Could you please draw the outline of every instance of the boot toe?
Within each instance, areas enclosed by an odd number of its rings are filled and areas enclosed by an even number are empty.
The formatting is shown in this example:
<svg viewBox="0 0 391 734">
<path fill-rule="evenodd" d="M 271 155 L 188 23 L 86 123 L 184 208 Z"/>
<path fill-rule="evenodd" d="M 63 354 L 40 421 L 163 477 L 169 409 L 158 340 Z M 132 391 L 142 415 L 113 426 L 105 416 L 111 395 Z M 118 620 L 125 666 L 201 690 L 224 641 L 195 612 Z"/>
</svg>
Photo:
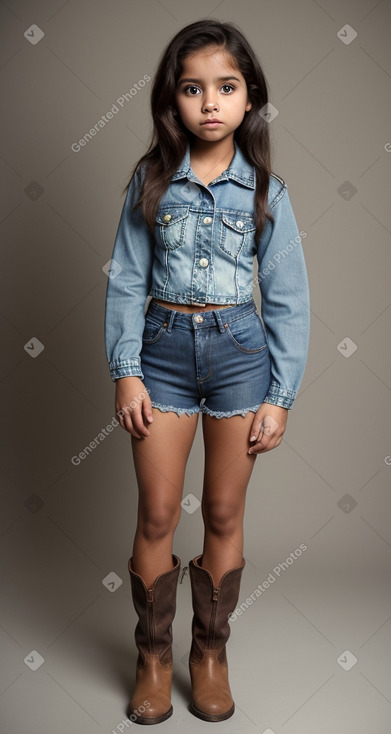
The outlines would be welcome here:
<svg viewBox="0 0 391 734">
<path fill-rule="evenodd" d="M 159 723 L 170 717 L 173 711 L 171 703 L 171 695 L 172 665 L 162 666 L 159 660 L 159 656 L 150 654 L 146 656 L 146 660 L 144 665 L 137 668 L 136 681 L 136 688 L 130 704 L 130 709 L 135 720 L 139 723 Z"/>
<path fill-rule="evenodd" d="M 192 713 L 199 718 L 205 721 L 215 722 L 227 719 L 233 715 L 235 709 L 235 705 L 234 703 L 227 709 L 210 700 L 198 701 L 196 702 L 192 701 L 189 708 Z"/>
<path fill-rule="evenodd" d="M 151 706 L 144 711 L 143 708 L 139 707 L 134 708 L 131 703 L 128 710 L 128 717 L 130 720 L 140 724 L 157 724 L 163 722 L 171 716 L 173 712 L 173 707 L 171 704 L 169 709 L 162 713 L 161 707 L 157 706 Z M 143 714 L 139 712 L 143 710 Z"/>
<path fill-rule="evenodd" d="M 205 651 L 203 663 L 194 664 L 190 661 L 190 671 L 192 686 L 192 700 L 190 710 L 197 716 L 207 721 L 219 721 L 230 717 L 234 712 L 234 704 L 228 680 L 228 668 L 218 663 L 214 651 Z"/>
</svg>

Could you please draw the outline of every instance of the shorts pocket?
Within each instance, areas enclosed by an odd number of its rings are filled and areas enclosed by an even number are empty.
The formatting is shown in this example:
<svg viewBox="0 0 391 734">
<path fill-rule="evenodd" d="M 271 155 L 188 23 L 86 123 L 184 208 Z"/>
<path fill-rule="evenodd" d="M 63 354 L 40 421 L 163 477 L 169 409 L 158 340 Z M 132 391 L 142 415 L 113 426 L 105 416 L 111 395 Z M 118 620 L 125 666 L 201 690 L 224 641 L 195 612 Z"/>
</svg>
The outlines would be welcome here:
<svg viewBox="0 0 391 734">
<path fill-rule="evenodd" d="M 151 344 L 157 342 L 165 331 L 166 327 L 160 322 L 156 321 L 152 317 L 147 315 L 145 320 L 145 324 L 142 337 L 143 344 Z"/>
<path fill-rule="evenodd" d="M 226 330 L 233 343 L 237 349 L 245 353 L 257 353 L 268 348 L 265 329 L 257 312 L 255 311 L 239 319 L 234 320 L 226 325 Z"/>
</svg>

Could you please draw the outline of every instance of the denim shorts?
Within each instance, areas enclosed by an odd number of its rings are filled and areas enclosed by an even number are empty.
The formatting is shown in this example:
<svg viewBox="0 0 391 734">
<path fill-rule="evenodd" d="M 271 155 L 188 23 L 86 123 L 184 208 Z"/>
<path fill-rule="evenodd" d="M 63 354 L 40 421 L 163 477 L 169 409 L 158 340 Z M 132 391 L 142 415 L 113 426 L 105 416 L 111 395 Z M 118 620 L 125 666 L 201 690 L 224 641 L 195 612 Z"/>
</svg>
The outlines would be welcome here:
<svg viewBox="0 0 391 734">
<path fill-rule="evenodd" d="M 144 375 L 143 382 L 149 392 L 152 406 L 164 412 L 173 411 L 179 415 L 203 412 L 218 418 L 257 411 L 267 394 L 271 380 L 271 367 L 265 329 L 252 299 L 242 304 L 203 312 L 186 313 L 164 307 L 151 300 L 146 312 L 141 353 L 141 368 Z"/>
</svg>

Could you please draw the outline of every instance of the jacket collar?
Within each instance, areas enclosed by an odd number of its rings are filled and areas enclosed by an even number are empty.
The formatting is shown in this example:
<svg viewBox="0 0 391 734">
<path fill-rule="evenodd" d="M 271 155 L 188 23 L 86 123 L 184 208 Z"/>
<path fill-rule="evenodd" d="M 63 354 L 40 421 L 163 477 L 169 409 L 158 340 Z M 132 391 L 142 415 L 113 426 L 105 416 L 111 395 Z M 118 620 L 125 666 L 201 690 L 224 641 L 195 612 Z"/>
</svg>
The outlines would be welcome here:
<svg viewBox="0 0 391 734">
<path fill-rule="evenodd" d="M 235 152 L 231 162 L 227 170 L 221 173 L 214 181 L 228 180 L 231 179 L 252 189 L 255 189 L 255 169 L 245 158 L 235 140 L 234 143 Z M 190 160 L 190 144 L 188 141 L 185 154 L 179 167 L 172 177 L 172 181 L 184 178 L 191 180 L 197 179 L 191 167 Z"/>
</svg>

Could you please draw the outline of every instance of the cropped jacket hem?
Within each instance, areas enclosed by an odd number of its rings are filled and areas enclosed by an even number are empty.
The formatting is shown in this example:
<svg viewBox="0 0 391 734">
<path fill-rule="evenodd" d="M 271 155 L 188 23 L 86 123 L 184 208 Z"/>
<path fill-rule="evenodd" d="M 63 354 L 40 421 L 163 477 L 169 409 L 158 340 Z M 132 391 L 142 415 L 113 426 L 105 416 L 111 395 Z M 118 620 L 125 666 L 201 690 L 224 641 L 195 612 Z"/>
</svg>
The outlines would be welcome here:
<svg viewBox="0 0 391 734">
<path fill-rule="evenodd" d="M 148 295 L 170 302 L 189 305 L 202 305 L 206 304 L 227 305 L 235 304 L 236 305 L 244 303 L 250 300 L 249 295 L 245 294 L 235 297 L 217 294 L 204 296 L 201 303 L 199 299 L 197 300 L 196 296 L 187 295 L 175 293 L 156 287 L 152 286 Z"/>
</svg>

